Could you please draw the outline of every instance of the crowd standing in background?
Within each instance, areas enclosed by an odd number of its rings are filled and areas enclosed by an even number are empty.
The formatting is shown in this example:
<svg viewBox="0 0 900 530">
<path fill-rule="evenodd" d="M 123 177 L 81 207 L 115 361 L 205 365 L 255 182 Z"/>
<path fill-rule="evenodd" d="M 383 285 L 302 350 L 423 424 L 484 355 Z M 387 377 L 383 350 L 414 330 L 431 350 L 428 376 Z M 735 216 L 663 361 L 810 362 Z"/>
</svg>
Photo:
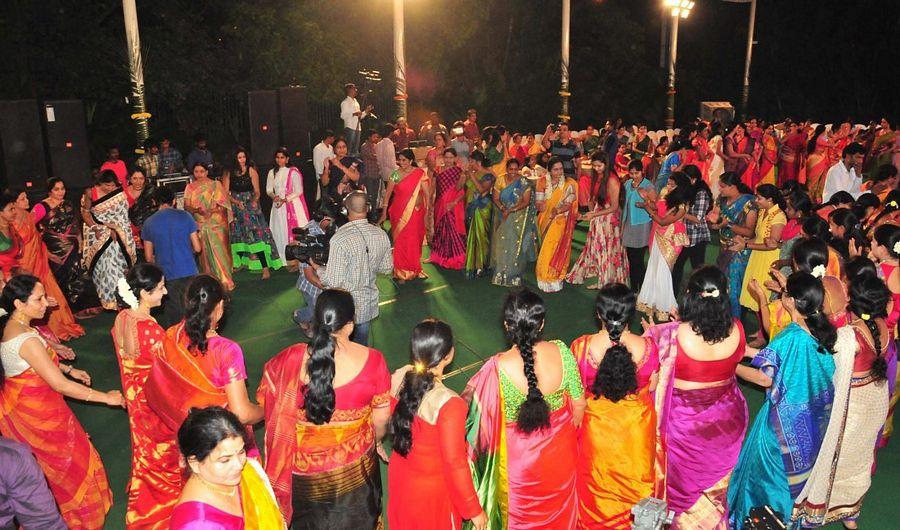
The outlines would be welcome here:
<svg viewBox="0 0 900 530">
<path fill-rule="evenodd" d="M 785 523 L 818 526 L 837 521 L 855 529 L 879 450 L 892 437 L 900 311 L 900 139 L 887 119 L 864 127 L 843 123 L 693 121 L 671 132 L 616 121 L 575 131 L 567 121 L 548 125 L 541 135 L 479 124 L 476 108 L 447 128 L 437 111 L 416 131 L 404 119 L 372 128 L 371 106 L 361 106 L 350 83 L 341 106 L 342 134 L 323 130 L 311 154 L 316 196 L 304 194 L 304 176 L 286 148 L 256 156 L 272 162 L 258 167 L 240 146 L 219 166 L 201 133 L 185 159 L 166 136 L 152 143 L 130 168 L 113 146 L 77 207 L 58 178 L 33 207 L 22 190 L 5 191 L 0 202 L 0 320 L 3 326 L 0 425 L 6 457 L 44 474 L 55 504 L 36 487 L 32 513 L 14 513 L 20 523 L 100 530 L 113 500 L 102 461 L 63 397 L 128 409 L 132 454 L 126 521 L 129 528 L 218 529 L 379 528 L 385 512 L 391 528 L 452 529 L 469 520 L 473 528 L 628 528 L 633 505 L 647 497 L 662 498 L 675 513 L 673 529 L 742 528 L 752 508 L 769 505 Z M 432 265 L 509 288 L 500 320 L 509 347 L 486 360 L 459 396 L 440 382 L 454 355 L 453 329 L 444 321 L 427 317 L 411 331 L 409 364 L 391 374 L 381 352 L 369 346 L 369 328 L 380 312 L 376 275 L 389 274 L 399 283 L 424 279 L 423 246 Z M 284 266 L 295 272 L 306 303 L 293 317 L 308 339 L 271 357 L 255 394 L 248 390 L 243 351 L 219 330 L 237 268 L 259 271 L 263 280 Z M 63 343 L 85 333 L 77 319 L 117 310 L 112 335 L 123 390 L 95 391 L 90 375 L 66 363 L 75 353 Z M 570 283 L 598 291 L 593 316 L 600 322 L 570 344 L 543 335 L 547 312 L 542 296 L 523 286 L 532 267 L 538 290 L 564 297 Z M 747 431 L 750 415 L 737 378 L 767 388 L 763 407 Z M 160 178 L 184 171 L 191 174 L 181 201 Z M 295 237 L 327 239 L 327 254 L 311 256 Z M 264 448 L 256 447 L 251 426 L 265 420 Z M 384 507 L 380 460 L 388 461 L 388 504 Z M 577 230 L 587 231 L 584 247 L 573 253 Z M 261 198 L 273 202 L 266 220 Z"/>
</svg>

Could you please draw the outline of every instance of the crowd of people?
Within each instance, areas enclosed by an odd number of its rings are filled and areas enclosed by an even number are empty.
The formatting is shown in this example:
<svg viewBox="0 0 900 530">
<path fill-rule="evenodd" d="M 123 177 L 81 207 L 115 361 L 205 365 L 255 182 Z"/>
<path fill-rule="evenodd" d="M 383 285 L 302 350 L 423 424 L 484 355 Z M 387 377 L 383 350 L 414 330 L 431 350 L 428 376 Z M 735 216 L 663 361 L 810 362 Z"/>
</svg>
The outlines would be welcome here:
<svg viewBox="0 0 900 530">
<path fill-rule="evenodd" d="M 390 528 L 511 528 L 629 528 L 632 506 L 649 496 L 663 499 L 675 514 L 673 529 L 742 528 L 754 507 L 770 506 L 785 523 L 817 527 L 837 520 L 854 529 L 881 449 L 892 435 L 897 368 L 896 333 L 900 312 L 900 188 L 897 172 L 899 138 L 886 121 L 866 129 L 792 122 L 723 125 L 695 120 L 669 135 L 616 123 L 575 133 L 566 122 L 548 126 L 542 135 L 517 133 L 502 126 L 479 128 L 475 109 L 448 129 L 434 112 L 417 135 L 404 120 L 361 132 L 365 116 L 350 85 L 341 108 L 345 135 L 325 131 L 312 153 L 318 197 L 305 196 L 303 177 L 285 148 L 276 151 L 264 186 L 247 150 L 238 147 L 224 166 L 217 166 L 202 136 L 185 164 L 166 138 L 128 169 L 114 148 L 76 209 L 59 179 L 48 182 L 48 196 L 30 208 L 26 193 L 6 190 L 0 198 L 1 366 L 0 457 L 15 460 L 29 488 L 17 488 L 28 510 L 5 509 L 26 528 L 102 528 L 113 497 L 101 459 L 64 398 L 126 408 L 132 447 L 126 521 L 127 528 L 222 529 L 378 528 L 385 511 Z M 421 279 L 424 245 L 432 265 L 513 289 L 503 304 L 501 320 L 509 348 L 487 359 L 459 396 L 440 381 L 454 354 L 453 329 L 444 321 L 428 317 L 411 330 L 409 364 L 391 373 L 382 352 L 369 346 L 368 329 L 378 314 L 377 274 L 392 274 L 398 283 Z M 241 345 L 218 333 L 236 268 L 246 267 L 266 277 L 285 265 L 299 272 L 297 287 L 307 303 L 293 317 L 308 338 L 269 359 L 255 393 L 250 393 Z M 75 359 L 65 342 L 85 333 L 77 318 L 117 310 L 112 336 L 121 376 L 120 391 L 94 389 L 89 374 L 61 361 Z M 570 344 L 542 337 L 547 310 L 541 296 L 523 286 L 532 263 L 538 289 L 550 294 L 587 281 L 597 292 L 594 314 L 600 324 Z M 297 259 L 294 230 L 329 238 L 327 258 Z M 766 388 L 766 400 L 752 425 L 738 378 Z M 170 186 L 152 186 L 162 174 L 190 170 L 181 210 Z M 581 255 L 572 256 L 577 225 L 588 229 Z M 384 511 L 380 459 L 387 462 L 387 507 Z M 252 426 L 265 422 L 264 447 L 257 447 Z M 268 221 L 259 202 L 263 191 L 273 200 Z"/>
</svg>

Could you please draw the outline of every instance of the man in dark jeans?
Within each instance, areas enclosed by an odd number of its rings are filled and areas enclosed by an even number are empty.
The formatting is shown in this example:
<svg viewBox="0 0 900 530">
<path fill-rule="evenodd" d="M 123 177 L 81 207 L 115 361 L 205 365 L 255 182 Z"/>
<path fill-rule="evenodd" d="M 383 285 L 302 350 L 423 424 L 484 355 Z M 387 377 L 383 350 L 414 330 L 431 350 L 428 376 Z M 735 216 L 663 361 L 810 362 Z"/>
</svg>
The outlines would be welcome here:
<svg viewBox="0 0 900 530">
<path fill-rule="evenodd" d="M 144 252 L 146 261 L 162 268 L 168 293 L 162 307 L 162 313 L 158 319 L 161 326 L 166 328 L 180 322 L 183 317 L 183 296 L 189 280 L 198 274 L 195 256 L 201 249 L 197 224 L 189 213 L 175 208 L 175 196 L 172 190 L 161 185 L 156 191 L 156 198 L 160 210 L 147 218 L 141 230 L 141 236 L 144 242 Z"/>
</svg>

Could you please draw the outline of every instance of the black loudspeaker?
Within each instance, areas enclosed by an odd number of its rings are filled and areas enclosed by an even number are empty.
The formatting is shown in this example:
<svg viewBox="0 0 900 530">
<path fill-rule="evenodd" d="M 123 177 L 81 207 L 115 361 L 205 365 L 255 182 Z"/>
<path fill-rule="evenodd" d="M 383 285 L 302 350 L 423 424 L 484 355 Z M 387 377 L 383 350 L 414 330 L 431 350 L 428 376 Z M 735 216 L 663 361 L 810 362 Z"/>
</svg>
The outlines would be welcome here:
<svg viewBox="0 0 900 530">
<path fill-rule="evenodd" d="M 292 164 L 299 166 L 302 160 L 311 157 L 310 140 L 306 87 L 289 87 L 278 89 L 282 145 L 286 146 L 291 154 Z"/>
<path fill-rule="evenodd" d="M 52 175 L 62 179 L 68 188 L 84 188 L 91 185 L 91 177 L 88 140 L 84 107 L 80 100 L 55 100 L 45 102 L 43 114 L 47 133 L 47 145 L 50 156 Z"/>
<path fill-rule="evenodd" d="M 31 190 L 36 189 L 45 189 L 48 175 L 45 157 L 45 149 L 38 111 L 38 106 L 36 100 L 19 100 L 15 101 L 0 101 L 0 141 L 2 145 L 6 187 Z"/>
<path fill-rule="evenodd" d="M 277 91 L 273 90 L 248 91 L 248 102 L 251 148 L 252 156 L 255 162 L 261 167 L 267 167 L 273 163 L 275 150 L 280 146 L 280 128 Z M 260 173 L 262 181 L 260 186 L 264 186 L 265 175 Z"/>
</svg>

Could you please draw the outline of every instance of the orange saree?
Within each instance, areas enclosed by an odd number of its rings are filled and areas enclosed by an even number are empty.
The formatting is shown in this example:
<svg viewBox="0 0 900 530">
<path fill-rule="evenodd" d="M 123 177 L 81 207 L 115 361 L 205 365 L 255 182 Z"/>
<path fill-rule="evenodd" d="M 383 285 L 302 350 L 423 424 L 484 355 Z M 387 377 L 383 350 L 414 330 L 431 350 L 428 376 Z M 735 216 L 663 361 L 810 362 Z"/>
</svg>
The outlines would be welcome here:
<svg viewBox="0 0 900 530">
<path fill-rule="evenodd" d="M 65 297 L 50 269 L 48 251 L 38 231 L 31 215 L 26 212 L 18 214 L 14 222 L 14 228 L 21 238 L 23 247 L 19 263 L 22 270 L 37 277 L 45 288 L 46 295 L 55 299 L 59 305 L 49 312 L 48 326 L 60 340 L 68 340 L 79 337 L 85 334 L 84 329 L 77 323 Z"/>
<path fill-rule="evenodd" d="M 107 512 L 112 504 L 112 495 L 102 462 L 86 433 L 59 392 L 54 391 L 33 369 L 29 368 L 15 376 L 7 373 L 0 392 L 0 432 L 4 436 L 28 445 L 42 469 L 65 522 L 73 530 L 102 530 Z M 52 361 L 58 365 L 58 359 L 54 351 L 48 348 Z M 26 335 L 21 341 L 28 340 L 37 334 Z M 19 347 L 4 342 L 5 347 Z"/>
<path fill-rule="evenodd" d="M 394 277 L 400 280 L 409 280 L 419 277 L 423 274 L 421 261 L 422 245 L 425 235 L 425 216 L 427 207 L 418 205 L 420 195 L 424 192 L 425 184 L 428 180 L 426 173 L 420 168 L 413 168 L 411 172 L 402 178 L 397 171 L 391 177 L 395 183 L 392 201 L 389 210 L 394 248 L 393 252 L 394 266 Z"/>
<path fill-rule="evenodd" d="M 175 434 L 148 405 L 144 388 L 156 355 L 163 346 L 165 331 L 151 318 L 127 309 L 120 312 L 116 319 L 112 332 L 121 374 L 123 394 L 126 401 L 130 425 L 132 454 L 131 475 L 128 486 L 128 505 L 126 515 L 126 524 L 128 528 L 168 530 L 172 510 L 181 492 L 182 486 L 182 476 Z"/>
</svg>

